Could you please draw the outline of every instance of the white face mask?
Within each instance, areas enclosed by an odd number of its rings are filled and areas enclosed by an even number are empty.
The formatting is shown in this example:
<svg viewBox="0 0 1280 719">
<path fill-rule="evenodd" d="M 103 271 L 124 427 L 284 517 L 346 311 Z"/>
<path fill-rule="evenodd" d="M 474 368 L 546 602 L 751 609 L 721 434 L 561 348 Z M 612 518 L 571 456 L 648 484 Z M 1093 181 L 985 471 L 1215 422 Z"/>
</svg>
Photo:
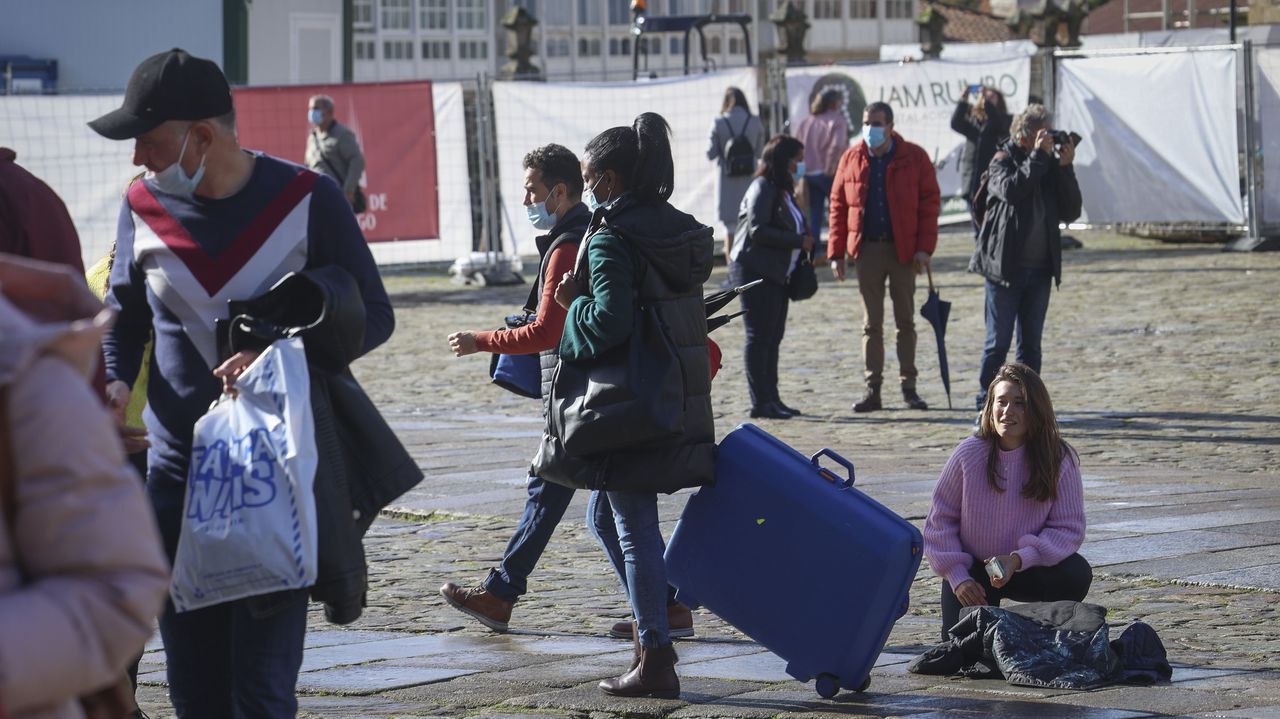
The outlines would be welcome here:
<svg viewBox="0 0 1280 719">
<path fill-rule="evenodd" d="M 188 198 L 192 196 L 199 185 L 204 175 L 207 155 L 201 158 L 200 164 L 193 175 L 188 177 L 180 165 L 189 139 L 190 127 L 184 137 L 179 156 L 170 166 L 161 171 L 151 174 L 150 179 L 157 188 L 165 193 L 181 197 Z"/>
</svg>

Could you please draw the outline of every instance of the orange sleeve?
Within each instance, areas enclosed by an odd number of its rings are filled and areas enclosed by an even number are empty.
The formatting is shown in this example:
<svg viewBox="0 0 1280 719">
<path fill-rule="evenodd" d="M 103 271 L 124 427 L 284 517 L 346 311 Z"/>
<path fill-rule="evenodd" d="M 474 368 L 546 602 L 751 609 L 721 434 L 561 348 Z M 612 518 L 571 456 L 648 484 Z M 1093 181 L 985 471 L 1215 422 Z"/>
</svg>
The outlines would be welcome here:
<svg viewBox="0 0 1280 719">
<path fill-rule="evenodd" d="M 477 348 L 481 351 L 499 354 L 530 354 L 552 349 L 559 344 L 568 312 L 554 300 L 555 289 L 564 273 L 572 271 L 577 255 L 578 243 L 565 242 L 556 248 L 549 259 L 543 280 L 543 286 L 536 319 L 525 326 L 511 330 L 484 332 L 476 334 Z"/>
</svg>

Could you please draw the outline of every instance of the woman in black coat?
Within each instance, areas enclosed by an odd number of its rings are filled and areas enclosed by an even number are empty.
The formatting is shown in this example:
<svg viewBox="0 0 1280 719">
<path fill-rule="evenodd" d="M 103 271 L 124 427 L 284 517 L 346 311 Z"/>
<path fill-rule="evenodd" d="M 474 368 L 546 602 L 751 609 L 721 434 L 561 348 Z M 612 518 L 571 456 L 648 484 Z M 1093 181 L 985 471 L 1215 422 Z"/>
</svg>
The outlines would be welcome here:
<svg viewBox="0 0 1280 719">
<path fill-rule="evenodd" d="M 762 162 L 740 205 L 738 223 L 731 251 L 731 280 L 738 286 L 761 278 L 765 281 L 741 295 L 746 336 L 745 362 L 752 405 L 750 416 L 756 418 L 786 419 L 801 413 L 780 401 L 777 388 L 779 349 L 784 333 L 789 301 L 787 282 L 802 252 L 812 252 L 815 241 L 793 196 L 796 182 L 803 176 L 804 145 L 792 136 L 778 135 L 767 142 L 762 153 Z"/>
<path fill-rule="evenodd" d="M 1008 139 L 1011 120 L 1003 95 L 994 88 L 980 87 L 977 102 L 970 106 L 967 95 L 959 101 L 952 116 L 951 125 L 953 130 L 965 136 L 966 144 L 960 161 L 961 181 L 961 190 L 967 203 L 971 203 L 982 173 L 988 169 L 991 161 L 1001 145 Z M 975 224 L 975 233 L 979 229 Z"/>
</svg>

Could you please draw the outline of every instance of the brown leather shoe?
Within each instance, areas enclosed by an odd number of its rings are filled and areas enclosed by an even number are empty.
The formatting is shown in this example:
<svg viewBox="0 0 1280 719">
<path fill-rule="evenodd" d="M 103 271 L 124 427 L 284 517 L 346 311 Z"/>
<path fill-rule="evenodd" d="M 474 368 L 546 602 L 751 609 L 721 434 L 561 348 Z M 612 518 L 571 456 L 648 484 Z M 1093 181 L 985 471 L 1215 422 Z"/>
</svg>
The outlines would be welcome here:
<svg viewBox="0 0 1280 719">
<path fill-rule="evenodd" d="M 677 658 L 673 644 L 668 644 L 661 647 L 639 647 L 639 660 L 631 670 L 618 677 L 601 681 L 598 686 L 605 693 L 613 696 L 630 697 L 649 697 L 669 699 L 677 699 L 680 695 L 680 684 L 675 669 Z"/>
<path fill-rule="evenodd" d="M 669 637 L 673 639 L 693 637 L 695 633 L 693 627 L 693 618 L 691 609 L 679 603 L 667 606 L 668 627 Z M 634 622 L 629 620 L 616 623 L 612 626 L 609 632 L 610 637 L 620 639 L 632 639 L 634 635 L 633 630 Z"/>
<path fill-rule="evenodd" d="M 855 413 L 864 413 L 882 409 L 881 395 L 879 387 L 868 387 L 862 400 L 854 404 L 852 408 Z"/>
<path fill-rule="evenodd" d="M 451 582 L 442 586 L 439 592 L 451 606 L 472 617 L 487 627 L 497 632 L 504 633 L 508 631 L 508 625 L 515 602 L 507 601 L 489 592 L 481 584 L 467 590 Z"/>
</svg>

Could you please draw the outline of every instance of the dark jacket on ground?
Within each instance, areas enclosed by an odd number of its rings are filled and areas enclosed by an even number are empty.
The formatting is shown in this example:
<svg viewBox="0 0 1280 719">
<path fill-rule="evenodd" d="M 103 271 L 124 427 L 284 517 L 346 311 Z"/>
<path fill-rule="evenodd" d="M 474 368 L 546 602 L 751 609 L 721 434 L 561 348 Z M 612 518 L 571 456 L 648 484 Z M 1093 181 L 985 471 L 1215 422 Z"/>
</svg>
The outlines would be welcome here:
<svg viewBox="0 0 1280 719">
<path fill-rule="evenodd" d="M 1023 245 L 1029 234 L 1034 211 L 1034 192 L 1042 193 L 1047 226 L 1046 231 L 1051 272 L 1057 284 L 1061 282 L 1061 245 L 1059 223 L 1070 223 L 1080 216 L 1082 208 L 1081 194 L 1072 166 L 1061 166 L 1054 156 L 1038 150 L 1028 152 L 1012 140 L 1000 148 L 1008 155 L 993 160 L 989 169 L 987 210 L 968 270 L 1007 287 L 1020 271 Z"/>
<path fill-rule="evenodd" d="M 560 347 L 561 361 L 589 361 L 632 339 L 637 301 L 654 307 L 677 349 L 684 379 L 684 433 L 677 440 L 616 453 L 581 459 L 580 478 L 568 485 L 617 491 L 672 492 L 713 482 L 715 439 L 710 397 L 710 365 L 702 285 L 711 273 L 713 230 L 665 202 L 639 203 L 626 194 L 597 217 L 584 244 L 586 272 L 582 274 L 584 294 L 572 303 Z M 546 480 L 567 483 L 549 473 L 537 472 Z"/>
<path fill-rule="evenodd" d="M 756 177 L 747 190 L 740 211 L 734 244 L 744 243 L 736 261 L 756 275 L 776 284 L 785 285 L 793 251 L 801 249 L 806 236 L 803 222 L 798 226 L 791 211 L 786 206 L 785 193 L 764 177 Z"/>
<path fill-rule="evenodd" d="M 1119 675 L 1120 664 L 1108 641 L 1108 627 L 1105 621 L 1106 609 L 1100 606 L 1068 601 L 1023 604 L 1007 609 L 984 606 L 971 608 L 949 632 L 953 639 L 930 650 L 912 662 L 908 668 L 912 673 L 939 675 L 956 674 L 973 678 L 1004 678 L 1012 685 L 1074 689 L 1085 689 L 1113 682 Z"/>
<path fill-rule="evenodd" d="M 962 180 L 961 188 L 965 198 L 971 198 L 976 190 L 982 172 L 986 171 L 998 149 L 1008 138 L 1012 118 L 1006 114 L 995 115 L 989 114 L 986 122 L 981 122 L 972 117 L 970 104 L 966 100 L 961 100 L 954 111 L 951 122 L 951 128 L 966 137 L 966 144 L 961 156 L 959 167 Z"/>
</svg>

